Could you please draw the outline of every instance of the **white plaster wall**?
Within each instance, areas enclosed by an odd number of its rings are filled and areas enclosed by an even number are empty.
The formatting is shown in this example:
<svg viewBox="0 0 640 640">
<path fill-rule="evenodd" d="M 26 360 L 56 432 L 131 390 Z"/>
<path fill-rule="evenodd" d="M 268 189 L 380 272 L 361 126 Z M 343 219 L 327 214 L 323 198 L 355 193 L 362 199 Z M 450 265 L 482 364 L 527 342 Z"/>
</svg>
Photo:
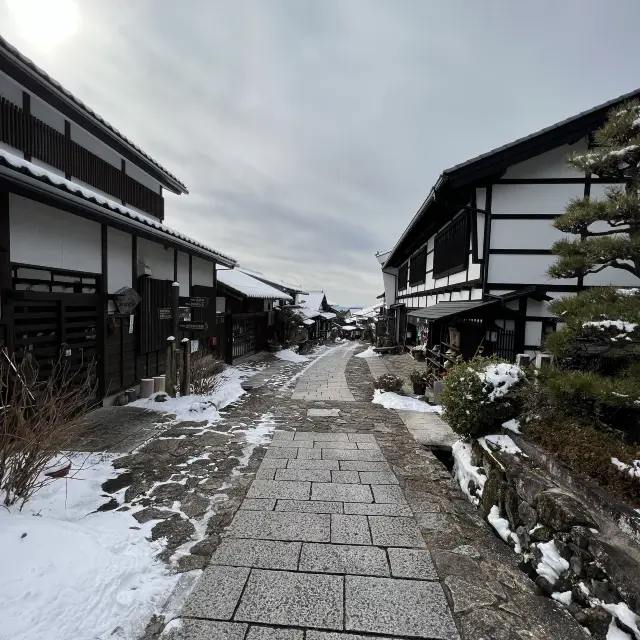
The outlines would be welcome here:
<svg viewBox="0 0 640 640">
<path fill-rule="evenodd" d="M 493 185 L 491 213 L 496 214 L 562 214 L 569 200 L 573 198 L 582 197 L 584 193 L 584 184 L 529 184 L 507 185 L 497 184 Z"/>
<path fill-rule="evenodd" d="M 427 244 L 427 251 L 431 252 L 434 248 L 434 245 L 435 235 L 429 238 Z"/>
<path fill-rule="evenodd" d="M 155 279 L 173 280 L 174 273 L 173 266 L 173 249 L 167 249 L 162 245 L 139 237 L 138 242 L 138 262 L 151 268 L 151 277 Z"/>
<path fill-rule="evenodd" d="M 539 220 L 531 219 L 520 220 L 506 219 L 493 219 L 490 239 L 491 249 L 549 249 L 556 240 L 560 239 L 567 235 L 552 227 L 552 220 L 546 219 Z M 490 256 L 491 262 L 495 256 Z"/>
<path fill-rule="evenodd" d="M 114 293 L 123 287 L 129 287 L 133 286 L 132 271 L 132 235 L 109 227 L 107 232 L 108 288 L 108 293 Z"/>
<path fill-rule="evenodd" d="M 382 272 L 385 295 L 385 299 L 387 307 L 388 306 L 396 303 L 396 282 L 397 278 L 395 274 L 386 272 Z M 394 269 L 394 271 L 398 271 Z"/>
<path fill-rule="evenodd" d="M 482 274 L 482 265 L 478 263 L 470 263 L 468 269 L 468 279 L 473 280 L 480 279 Z"/>
<path fill-rule="evenodd" d="M 437 296 L 433 295 L 429 295 L 431 296 L 427 296 L 427 306 L 432 306 L 436 304 L 437 302 Z"/>
<path fill-rule="evenodd" d="M 531 346 L 541 346 L 542 322 L 538 321 L 527 321 L 525 325 L 525 344 Z"/>
<path fill-rule="evenodd" d="M 434 253 L 432 252 L 426 256 L 426 270 L 429 271 L 433 269 L 433 261 Z"/>
<path fill-rule="evenodd" d="M 134 164 L 127 160 L 125 164 L 125 173 L 140 183 L 149 188 L 154 192 L 159 193 L 161 189 L 160 183 L 152 178 L 151 176 Z"/>
<path fill-rule="evenodd" d="M 30 110 L 32 115 L 63 134 L 65 131 L 65 120 L 64 116 L 49 105 L 36 96 L 30 93 Z"/>
<path fill-rule="evenodd" d="M 193 257 L 192 262 L 192 285 L 198 285 L 212 287 L 213 285 L 214 263 L 197 257 Z"/>
<path fill-rule="evenodd" d="M 479 259 L 483 259 L 484 242 L 485 220 L 486 216 L 485 214 L 477 213 L 476 215 L 477 237 L 478 246 L 477 247 L 477 254 Z"/>
<path fill-rule="evenodd" d="M 71 123 L 70 132 L 71 130 L 71 139 L 101 158 L 119 169 L 121 168 L 121 156 L 105 144 L 74 123 Z"/>
<path fill-rule="evenodd" d="M 180 296 L 189 296 L 190 294 L 189 258 L 188 254 L 182 252 L 178 252 L 177 267 L 178 282 L 180 283 Z"/>
<path fill-rule="evenodd" d="M 493 283 L 543 284 L 553 284 L 558 285 L 565 284 L 572 285 L 576 284 L 576 279 L 550 279 L 546 272 L 548 268 L 555 260 L 555 255 L 513 255 L 495 254 L 490 256 L 488 275 L 488 282 Z"/>
<path fill-rule="evenodd" d="M 3 72 L 0 72 L 0 95 L 22 108 L 23 100 L 23 87 Z"/>
<path fill-rule="evenodd" d="M 448 280 L 448 284 L 451 285 L 466 282 L 467 278 L 467 274 L 466 270 L 449 276 Z"/>
<path fill-rule="evenodd" d="M 548 301 L 539 301 L 531 299 L 527 299 L 527 310 L 526 312 L 528 316 L 549 317 L 553 317 L 548 308 Z"/>
<path fill-rule="evenodd" d="M 505 179 L 520 179 L 525 178 L 534 179 L 574 177 L 581 178 L 585 175 L 572 168 L 567 167 L 565 163 L 565 159 L 568 154 L 573 151 L 586 151 L 587 147 L 586 140 L 584 139 L 573 145 L 564 145 L 545 153 L 539 155 L 531 159 L 514 165 L 508 168 L 504 176 Z"/>
<path fill-rule="evenodd" d="M 480 288 L 473 288 L 471 291 L 470 298 L 468 299 L 473 300 L 482 299 L 482 289 Z"/>
<path fill-rule="evenodd" d="M 101 228 L 99 224 L 14 194 L 10 194 L 10 231 L 11 261 L 21 263 L 56 268 L 96 273 L 101 273 Z"/>
</svg>

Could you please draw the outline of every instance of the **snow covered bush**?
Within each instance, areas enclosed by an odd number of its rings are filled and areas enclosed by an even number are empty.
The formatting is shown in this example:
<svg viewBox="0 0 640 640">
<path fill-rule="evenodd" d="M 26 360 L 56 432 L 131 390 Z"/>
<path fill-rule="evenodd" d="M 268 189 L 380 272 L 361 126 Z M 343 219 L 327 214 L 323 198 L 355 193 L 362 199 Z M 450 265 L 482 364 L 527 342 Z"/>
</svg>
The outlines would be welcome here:
<svg viewBox="0 0 640 640">
<path fill-rule="evenodd" d="M 223 379 L 222 374 L 226 366 L 222 360 L 210 354 L 206 354 L 199 352 L 191 355 L 190 364 L 191 390 L 194 395 L 204 396 L 211 395 L 218 389 Z"/>
<path fill-rule="evenodd" d="M 402 389 L 404 383 L 403 379 L 395 375 L 386 373 L 380 376 L 374 381 L 374 388 L 387 392 L 402 393 Z"/>
<path fill-rule="evenodd" d="M 70 448 L 80 435 L 82 428 L 80 420 L 95 400 L 96 387 L 95 368 L 93 361 L 83 368 L 75 368 L 68 359 L 61 356 L 51 364 L 46 374 L 41 375 L 38 365 L 28 352 L 19 364 L 5 354 L 0 354 L 0 495 L 5 506 L 24 504 L 36 491 L 56 478 L 64 475 L 68 469 L 63 466 L 47 471 L 52 461 Z M 45 481 L 41 477 L 41 472 L 45 472 Z"/>
<path fill-rule="evenodd" d="M 444 417 L 455 432 L 467 437 L 475 437 L 487 432 L 517 415 L 516 391 L 524 380 L 524 373 L 518 366 L 495 358 L 475 357 L 471 361 L 457 365 L 451 369 L 444 379 L 444 388 L 441 398 L 441 403 L 444 408 Z"/>
</svg>

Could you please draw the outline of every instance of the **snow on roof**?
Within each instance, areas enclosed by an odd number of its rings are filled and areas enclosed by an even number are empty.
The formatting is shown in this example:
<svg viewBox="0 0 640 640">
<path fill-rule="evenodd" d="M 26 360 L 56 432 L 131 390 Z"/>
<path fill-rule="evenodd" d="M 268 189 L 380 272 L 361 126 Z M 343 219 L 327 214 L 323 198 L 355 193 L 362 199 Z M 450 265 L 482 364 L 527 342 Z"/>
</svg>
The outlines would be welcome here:
<svg viewBox="0 0 640 640">
<path fill-rule="evenodd" d="M 344 331 L 348 331 L 348 332 L 357 330 L 358 328 L 358 327 L 351 325 L 347 325 L 349 326 L 345 326 L 341 327 L 341 330 Z"/>
<path fill-rule="evenodd" d="M 301 301 L 301 304 L 304 308 L 315 311 L 322 311 L 322 303 L 325 297 L 324 291 L 309 291 L 307 298 L 303 301 Z"/>
<path fill-rule="evenodd" d="M 307 325 L 311 325 L 315 324 L 315 321 L 311 319 L 306 319 L 302 321 L 303 324 L 309 326 Z"/>
<path fill-rule="evenodd" d="M 237 267 L 237 269 L 249 275 L 265 281 L 277 287 L 281 287 L 299 293 L 306 294 L 307 292 L 299 285 L 293 284 L 277 278 L 272 278 L 259 271 L 243 267 Z"/>
<path fill-rule="evenodd" d="M 330 312 L 322 312 L 321 311 L 320 316 L 326 319 L 332 319 L 337 317 L 337 314 Z"/>
<path fill-rule="evenodd" d="M 303 307 L 300 307 L 298 310 L 301 314 L 308 318 L 312 318 L 321 317 L 321 312 Z"/>
<path fill-rule="evenodd" d="M 176 185 L 179 186 L 183 193 L 188 193 L 187 187 L 174 175 L 152 158 L 109 123 L 91 109 L 58 82 L 12 45 L 0 36 L 0 48 L 4 49 L 6 53 L 16 58 L 20 63 L 26 67 L 53 90 L 62 94 L 63 99 L 72 103 L 75 107 L 79 107 L 86 114 L 98 122 L 107 129 L 109 133 L 114 135 L 146 160 L 152 164 Z"/>
<path fill-rule="evenodd" d="M 217 281 L 247 297 L 256 298 L 287 300 L 292 300 L 291 296 L 262 282 L 251 276 L 239 270 L 234 269 L 232 270 L 217 270 Z"/>
<path fill-rule="evenodd" d="M 161 236 L 168 235 L 201 249 L 208 253 L 219 262 L 227 266 L 234 266 L 237 262 L 232 258 L 221 253 L 169 227 L 123 205 L 38 166 L 0 148 L 0 174 L 7 174 L 6 170 L 2 172 L 2 166 L 14 170 L 48 184 L 101 206 L 110 212 L 117 212 L 118 218 L 125 217 L 148 226 L 154 235 Z"/>
<path fill-rule="evenodd" d="M 364 318 L 378 315 L 378 310 L 384 305 L 381 303 L 374 304 L 376 305 L 358 310 L 352 311 L 352 316 L 360 318 Z"/>
</svg>

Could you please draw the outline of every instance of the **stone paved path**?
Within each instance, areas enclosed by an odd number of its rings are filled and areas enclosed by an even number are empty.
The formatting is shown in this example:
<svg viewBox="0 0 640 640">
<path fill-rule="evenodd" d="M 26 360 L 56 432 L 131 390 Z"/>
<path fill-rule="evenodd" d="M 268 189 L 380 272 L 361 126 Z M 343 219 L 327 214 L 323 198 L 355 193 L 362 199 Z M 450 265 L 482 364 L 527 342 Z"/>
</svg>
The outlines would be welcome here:
<svg viewBox="0 0 640 640">
<path fill-rule="evenodd" d="M 318 359 L 298 380 L 292 395 L 292 400 L 319 400 L 354 401 L 355 399 L 348 386 L 345 374 L 347 364 L 357 344 L 336 348 L 330 357 L 325 356 Z"/>
<path fill-rule="evenodd" d="M 229 639 L 353 640 L 355 636 L 338 633 L 343 631 L 416 638 L 451 639 L 459 637 L 441 585 L 417 523 L 394 474 L 373 435 L 341 432 L 331 433 L 278 431 L 240 508 L 185 609 L 179 637 Z"/>
</svg>

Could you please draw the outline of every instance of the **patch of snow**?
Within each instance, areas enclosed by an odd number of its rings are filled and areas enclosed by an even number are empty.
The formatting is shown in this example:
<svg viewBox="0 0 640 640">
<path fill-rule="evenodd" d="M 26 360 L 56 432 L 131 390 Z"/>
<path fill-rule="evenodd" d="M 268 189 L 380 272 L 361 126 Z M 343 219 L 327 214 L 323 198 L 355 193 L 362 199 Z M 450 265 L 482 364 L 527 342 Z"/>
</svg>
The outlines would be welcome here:
<svg viewBox="0 0 640 640">
<path fill-rule="evenodd" d="M 489 435 L 478 439 L 479 444 L 486 450 L 490 452 L 496 448 L 502 452 L 514 455 L 517 454 L 522 454 L 521 450 L 508 435 L 500 434 L 493 435 Z M 493 448 L 489 446 L 493 444 Z"/>
<path fill-rule="evenodd" d="M 610 623 L 606 637 L 606 640 L 632 640 L 632 637 L 628 634 L 620 629 L 617 625 L 613 617 L 610 622 Z"/>
<path fill-rule="evenodd" d="M 297 363 L 306 362 L 310 359 L 307 357 L 296 353 L 290 349 L 285 349 L 275 353 L 275 356 L 279 359 L 286 361 Z"/>
<path fill-rule="evenodd" d="M 617 458 L 612 456 L 611 462 L 618 470 L 629 475 L 630 477 L 635 478 L 640 478 L 640 460 L 634 460 L 631 465 L 624 463 Z"/>
<path fill-rule="evenodd" d="M 442 413 L 442 407 L 439 405 L 431 405 L 419 399 L 408 396 L 403 396 L 393 392 L 386 392 L 377 388 L 374 392 L 374 396 L 372 403 L 381 405 L 388 409 L 393 409 L 429 413 Z"/>
<path fill-rule="evenodd" d="M 491 509 L 487 517 L 487 519 L 502 539 L 508 543 L 510 539 L 514 541 L 514 552 L 518 554 L 522 552 L 522 550 L 519 538 L 514 532 L 511 532 L 508 521 L 499 515 L 499 509 L 497 505 L 494 505 Z"/>
<path fill-rule="evenodd" d="M 603 330 L 612 327 L 620 331 L 624 331 L 630 333 L 636 330 L 638 324 L 620 320 L 602 320 L 600 321 L 589 321 L 583 323 L 583 327 L 591 326 Z"/>
<path fill-rule="evenodd" d="M 129 512 L 110 511 L 96 514 L 95 509 L 106 501 L 100 484 L 115 474 L 111 462 L 115 454 L 69 454 L 73 466 L 69 477 L 57 480 L 45 487 L 26 504 L 22 512 L 0 510 L 0 563 L 2 570 L 0 597 L 2 604 L 2 637 L 17 640 L 75 638 L 133 638 L 141 635 L 150 616 L 159 612 L 179 577 L 168 572 L 164 564 L 153 558 L 162 548 L 162 541 L 150 542 L 150 532 L 155 523 L 140 525 Z"/>
<path fill-rule="evenodd" d="M 521 433 L 520 426 L 520 422 L 516 419 L 512 419 L 502 424 L 502 427 L 509 430 L 514 432 L 515 433 L 519 434 Z"/>
<path fill-rule="evenodd" d="M 565 559 L 560 556 L 553 540 L 545 543 L 536 544 L 542 553 L 542 558 L 536 568 L 536 572 L 547 579 L 551 584 L 555 584 L 562 573 L 569 569 L 569 564 Z"/>
<path fill-rule="evenodd" d="M 355 355 L 355 357 L 362 358 L 368 358 L 379 357 L 381 354 L 374 351 L 373 347 L 369 346 L 366 350 L 362 352 Z"/>
<path fill-rule="evenodd" d="M 556 600 L 556 601 L 560 602 L 566 606 L 570 606 L 572 599 L 572 593 L 570 590 L 563 592 L 553 592 L 551 595 L 552 599 Z"/>
<path fill-rule="evenodd" d="M 639 295 L 640 293 L 640 289 L 638 288 L 628 288 L 624 289 L 617 289 L 616 292 L 620 295 L 625 295 L 630 296 Z"/>
<path fill-rule="evenodd" d="M 479 467 L 476 467 L 471 464 L 471 445 L 462 441 L 456 441 L 452 447 L 452 452 L 454 460 L 453 474 L 462 490 L 471 502 L 476 505 L 479 503 L 479 498 L 482 494 L 486 478 L 487 477 L 479 472 Z M 470 494 L 468 487 L 470 480 L 473 480 L 478 490 L 478 494 L 475 496 Z"/>
<path fill-rule="evenodd" d="M 632 630 L 636 638 L 640 640 L 640 630 L 638 626 L 639 617 L 623 602 L 616 604 L 608 604 L 601 602 L 600 605 L 603 609 L 618 619 L 625 625 Z"/>
<path fill-rule="evenodd" d="M 507 363 L 500 363 L 487 366 L 484 370 L 476 372 L 478 376 L 485 385 L 485 388 L 489 386 L 489 400 L 493 401 L 498 398 L 505 396 L 512 387 L 522 379 L 523 373 L 520 367 L 516 365 Z"/>
</svg>

